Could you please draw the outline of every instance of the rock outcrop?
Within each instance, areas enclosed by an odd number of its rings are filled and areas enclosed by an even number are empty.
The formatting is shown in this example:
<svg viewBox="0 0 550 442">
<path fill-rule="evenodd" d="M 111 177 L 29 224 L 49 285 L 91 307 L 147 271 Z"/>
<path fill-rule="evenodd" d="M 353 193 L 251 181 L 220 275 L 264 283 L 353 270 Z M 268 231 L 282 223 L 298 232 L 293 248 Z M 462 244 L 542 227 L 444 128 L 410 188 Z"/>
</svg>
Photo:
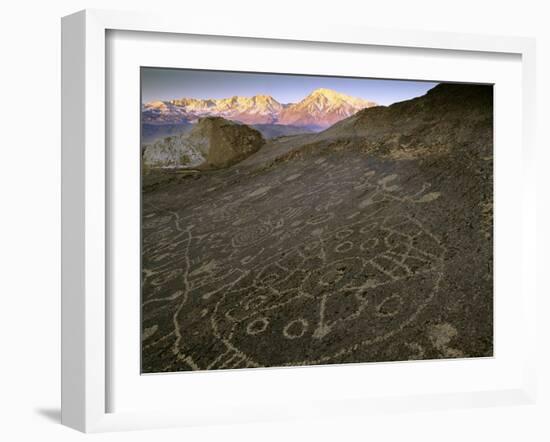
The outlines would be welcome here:
<svg viewBox="0 0 550 442">
<path fill-rule="evenodd" d="M 260 132 L 245 125 L 229 121 L 219 117 L 207 117 L 199 120 L 191 131 L 177 136 L 167 137 L 145 147 L 143 154 L 143 163 L 149 167 L 182 168 L 215 169 L 228 167 L 241 161 L 257 151 L 266 142 Z"/>
</svg>

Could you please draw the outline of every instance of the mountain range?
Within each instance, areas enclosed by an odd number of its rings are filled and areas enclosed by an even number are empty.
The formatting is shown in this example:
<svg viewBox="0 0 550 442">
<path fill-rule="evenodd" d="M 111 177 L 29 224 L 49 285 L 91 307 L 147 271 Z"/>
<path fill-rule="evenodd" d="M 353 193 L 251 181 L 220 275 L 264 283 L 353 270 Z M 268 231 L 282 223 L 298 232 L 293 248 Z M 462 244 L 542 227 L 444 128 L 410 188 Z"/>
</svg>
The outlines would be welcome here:
<svg viewBox="0 0 550 442">
<path fill-rule="evenodd" d="M 322 88 L 316 90 L 297 103 L 282 104 L 269 95 L 257 95 L 250 97 L 235 96 L 221 99 L 207 99 L 185 98 L 162 101 L 153 101 L 142 105 L 142 123 L 150 125 L 180 124 L 195 123 L 199 118 L 213 116 L 220 117 L 250 125 L 278 125 L 300 127 L 312 130 L 322 130 L 343 119 L 348 117 L 365 108 L 377 106 L 375 102 L 356 97 L 352 97 L 329 89 Z"/>
</svg>

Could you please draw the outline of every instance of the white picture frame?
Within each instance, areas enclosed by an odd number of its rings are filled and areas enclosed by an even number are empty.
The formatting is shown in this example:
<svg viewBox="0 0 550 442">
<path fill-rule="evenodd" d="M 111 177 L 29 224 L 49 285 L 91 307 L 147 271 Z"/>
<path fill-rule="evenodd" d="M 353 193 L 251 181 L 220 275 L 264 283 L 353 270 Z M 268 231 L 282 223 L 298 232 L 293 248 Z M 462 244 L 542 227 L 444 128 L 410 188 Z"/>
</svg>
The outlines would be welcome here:
<svg viewBox="0 0 550 442">
<path fill-rule="evenodd" d="M 535 44 L 533 39 L 408 31 L 396 32 L 364 28 L 358 29 L 335 26 L 329 28 L 270 26 L 248 23 L 215 23 L 197 20 L 189 21 L 182 25 L 177 17 L 94 10 L 86 10 L 63 18 L 62 25 L 62 350 L 62 424 L 86 432 L 193 425 L 223 422 L 243 422 L 301 417 L 341 415 L 359 415 L 375 411 L 396 411 L 532 403 L 536 396 L 534 338 L 536 309 L 535 264 L 536 232 L 534 157 L 535 61 Z M 521 289 L 519 305 L 523 314 L 518 319 L 523 332 L 525 352 L 521 355 L 522 379 L 504 388 L 486 390 L 479 388 L 458 393 L 392 394 L 375 397 L 333 398 L 319 399 L 308 407 L 288 406 L 256 407 L 252 404 L 237 403 L 233 412 L 226 415 L 200 411 L 191 415 L 183 409 L 148 411 L 111 411 L 108 397 L 112 387 L 109 372 L 113 357 L 109 343 L 109 328 L 112 320 L 108 295 L 109 235 L 113 232 L 107 227 L 110 201 L 107 170 L 108 166 L 106 122 L 108 118 L 106 68 L 109 63 L 106 36 L 109 31 L 133 31 L 180 35 L 231 37 L 291 42 L 337 43 L 341 45 L 367 45 L 382 48 L 425 49 L 445 51 L 468 51 L 482 58 L 485 53 L 512 54 L 521 58 L 521 157 L 522 161 L 521 224 L 514 232 L 521 237 Z M 263 371 L 261 382 L 271 375 Z M 331 367 L 333 373 L 343 367 Z"/>
</svg>

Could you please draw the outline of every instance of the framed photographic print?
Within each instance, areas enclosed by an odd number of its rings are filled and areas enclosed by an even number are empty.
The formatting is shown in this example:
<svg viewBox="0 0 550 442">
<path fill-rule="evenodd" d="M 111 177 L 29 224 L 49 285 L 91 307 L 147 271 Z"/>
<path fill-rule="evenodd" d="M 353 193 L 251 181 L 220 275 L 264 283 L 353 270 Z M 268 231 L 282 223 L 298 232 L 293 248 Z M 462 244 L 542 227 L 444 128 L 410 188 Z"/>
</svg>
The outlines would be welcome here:
<svg viewBox="0 0 550 442">
<path fill-rule="evenodd" d="M 185 27 L 169 18 L 88 10 L 63 19 L 63 422 L 83 432 L 350 414 L 425 408 L 478 406 L 532 402 L 535 388 L 531 350 L 534 325 L 533 246 L 533 178 L 529 175 L 534 87 L 533 42 L 528 39 L 343 29 L 321 36 L 314 28 L 300 31 L 220 27 L 197 22 Z"/>
</svg>

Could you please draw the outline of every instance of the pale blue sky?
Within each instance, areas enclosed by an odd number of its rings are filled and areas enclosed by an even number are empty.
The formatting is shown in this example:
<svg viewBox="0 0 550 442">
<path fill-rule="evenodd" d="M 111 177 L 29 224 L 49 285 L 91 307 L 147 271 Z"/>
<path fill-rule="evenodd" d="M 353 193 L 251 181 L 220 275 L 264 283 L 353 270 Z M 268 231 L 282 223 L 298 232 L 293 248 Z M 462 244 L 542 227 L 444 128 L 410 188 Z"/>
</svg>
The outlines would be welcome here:
<svg viewBox="0 0 550 442">
<path fill-rule="evenodd" d="M 156 100 L 166 100 L 185 97 L 192 98 L 224 98 L 236 95 L 243 96 L 251 96 L 259 94 L 271 95 L 280 103 L 298 102 L 317 88 L 329 88 L 345 94 L 370 100 L 385 105 L 423 95 L 438 83 L 424 81 L 388 80 L 357 78 L 313 76 L 214 71 L 158 68 L 141 68 L 142 99 L 144 103 Z"/>
</svg>

